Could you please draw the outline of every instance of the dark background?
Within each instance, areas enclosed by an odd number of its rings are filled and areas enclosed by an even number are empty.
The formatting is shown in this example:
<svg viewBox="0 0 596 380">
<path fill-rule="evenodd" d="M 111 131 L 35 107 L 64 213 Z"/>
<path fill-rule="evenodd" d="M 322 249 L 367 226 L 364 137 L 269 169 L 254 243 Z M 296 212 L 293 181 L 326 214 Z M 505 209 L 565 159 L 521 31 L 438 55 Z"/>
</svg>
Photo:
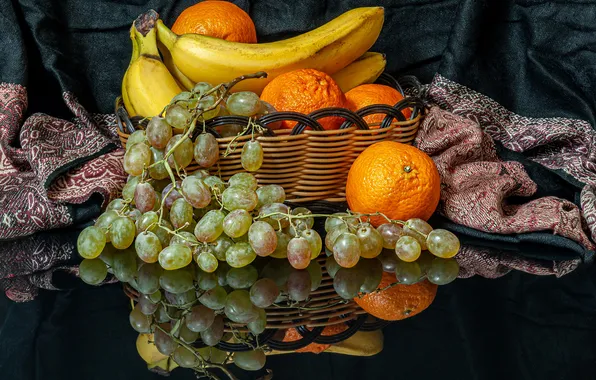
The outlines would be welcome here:
<svg viewBox="0 0 596 380">
<path fill-rule="evenodd" d="M 274 40 L 307 31 L 356 6 L 383 5 L 386 11 L 385 27 L 374 50 L 387 53 L 390 74 L 414 74 L 427 84 L 437 72 L 490 96 L 513 111 L 525 116 L 544 117 L 564 116 L 584 119 L 594 124 L 596 113 L 596 4 L 592 1 L 432 0 L 355 0 L 234 1 L 253 16 L 260 41 Z M 462 280 L 440 288 L 435 302 L 425 313 L 385 328 L 385 351 L 369 359 L 327 354 L 301 354 L 267 358 L 267 367 L 274 370 L 275 379 L 432 379 L 596 379 L 596 269 L 584 267 L 560 279 L 533 276 L 517 272 L 496 280 L 477 278 Z M 195 1 L 37 0 L 0 0 L 0 81 L 26 84 L 30 99 L 29 112 L 45 112 L 55 116 L 71 118 L 60 97 L 63 91 L 73 91 L 90 111 L 110 113 L 131 51 L 127 32 L 133 19 L 146 9 L 155 8 L 170 26 L 180 11 Z M 128 325 L 128 302 L 118 284 L 96 288 L 81 285 L 67 292 L 43 292 L 32 302 L 18 305 L 0 297 L 0 379 L 99 379 L 160 378 L 146 370 L 134 347 L 136 334 Z M 195 377 L 187 370 L 175 370 L 171 379 L 190 379 Z M 245 373 L 243 378 L 255 378 L 255 374 Z"/>
</svg>

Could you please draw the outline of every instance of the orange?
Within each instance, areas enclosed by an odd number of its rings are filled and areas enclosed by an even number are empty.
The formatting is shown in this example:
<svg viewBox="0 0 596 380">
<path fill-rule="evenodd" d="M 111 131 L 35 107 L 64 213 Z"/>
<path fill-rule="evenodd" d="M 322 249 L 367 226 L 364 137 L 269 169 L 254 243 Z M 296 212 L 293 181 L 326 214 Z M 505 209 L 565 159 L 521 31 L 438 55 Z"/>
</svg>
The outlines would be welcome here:
<svg viewBox="0 0 596 380">
<path fill-rule="evenodd" d="M 347 108 L 348 104 L 344 94 L 337 84 L 330 76 L 323 72 L 312 69 L 301 69 L 288 72 L 280 75 L 271 81 L 263 90 L 261 95 L 261 99 L 273 105 L 277 111 L 292 111 L 307 114 L 319 109 L 327 107 L 338 107 Z M 339 129 L 344 119 L 337 117 L 327 117 L 318 120 L 325 130 L 335 129 Z M 283 121 L 282 128 L 291 129 L 296 125 L 296 122 L 287 121 Z"/>
<path fill-rule="evenodd" d="M 388 86 L 377 84 L 365 84 L 356 87 L 347 92 L 345 95 L 349 103 L 351 110 L 355 111 L 370 105 L 379 104 L 394 105 L 403 99 L 401 93 L 394 88 Z M 372 114 L 363 118 L 367 123 L 372 124 L 377 123 L 377 127 L 382 122 L 386 115 L 384 114 Z M 402 113 L 407 120 L 411 115 L 411 111 L 409 108 L 402 110 Z"/>
<path fill-rule="evenodd" d="M 357 297 L 353 300 L 368 313 L 380 319 L 392 321 L 404 319 L 418 314 L 427 308 L 434 300 L 438 286 L 425 280 L 412 285 L 396 285 L 383 291 L 370 293 L 360 298 Z M 378 288 L 381 289 L 397 281 L 395 274 L 384 272 L 382 280 Z"/>
<path fill-rule="evenodd" d="M 202 1 L 185 9 L 178 17 L 171 29 L 175 33 L 179 35 L 189 33 L 195 33 L 215 37 L 234 42 L 253 43 L 257 43 L 256 31 L 254 23 L 248 14 L 236 5 L 227 1 L 210 0 L 206 1 Z"/>
<path fill-rule="evenodd" d="M 404 221 L 413 218 L 419 218 L 426 220 L 432 215 L 438 205 L 440 198 L 440 188 L 441 180 L 437 169 L 431 158 L 420 150 L 410 145 L 389 141 L 385 141 L 371 145 L 362 152 L 353 163 L 349 171 L 346 186 L 346 198 L 351 210 L 356 212 L 367 213 L 381 212 L 390 218 Z M 373 225 L 377 226 L 385 222 L 385 219 L 379 216 L 370 218 Z"/>
<path fill-rule="evenodd" d="M 309 352 L 318 354 L 328 349 L 332 344 L 328 344 L 312 343 L 302 348 L 295 351 L 298 352 Z M 335 335 L 347 330 L 348 326 L 343 323 L 326 326 L 321 333 L 322 336 L 328 336 Z M 302 338 L 302 334 L 301 336 L 296 329 L 292 328 L 286 330 L 284 339 L 282 340 L 285 342 L 289 342 L 298 340 Z"/>
</svg>

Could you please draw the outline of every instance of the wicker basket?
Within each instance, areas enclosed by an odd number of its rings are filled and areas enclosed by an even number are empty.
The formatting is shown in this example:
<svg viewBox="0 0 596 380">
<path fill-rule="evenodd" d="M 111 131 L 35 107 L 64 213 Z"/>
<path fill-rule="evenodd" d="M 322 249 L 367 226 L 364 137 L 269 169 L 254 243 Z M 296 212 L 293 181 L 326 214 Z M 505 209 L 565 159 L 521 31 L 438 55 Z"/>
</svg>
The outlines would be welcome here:
<svg viewBox="0 0 596 380">
<path fill-rule="evenodd" d="M 341 108 L 328 108 L 318 110 L 308 115 L 291 112 L 278 112 L 266 115 L 255 122 L 264 128 L 269 124 L 283 120 L 296 121 L 297 125 L 291 130 L 270 130 L 264 135 L 257 137 L 264 149 L 264 161 L 262 167 L 255 173 L 260 185 L 277 184 L 285 188 L 287 199 L 294 202 L 306 202 L 320 200 L 335 202 L 345 202 L 345 185 L 349 168 L 358 155 L 367 147 L 377 142 L 388 140 L 410 144 L 414 139 L 424 113 L 424 104 L 418 96 L 420 92 L 420 84 L 415 77 L 407 77 L 399 80 L 410 89 L 409 96 L 405 94 L 400 83 L 387 74 L 383 74 L 379 82 L 393 86 L 406 97 L 394 106 L 380 105 L 372 105 L 355 112 Z M 216 136 L 219 143 L 221 155 L 218 165 L 214 166 L 211 171 L 226 180 L 234 174 L 244 171 L 240 162 L 240 153 L 245 142 L 251 139 L 250 134 L 235 139 L 232 154 L 224 155 L 234 137 L 221 138 L 214 129 L 219 126 L 229 124 L 247 125 L 249 118 L 236 116 L 224 116 L 212 119 L 206 125 L 208 131 Z M 139 118 L 129 118 L 120 98 L 115 105 L 121 143 L 125 147 L 129 134 L 144 127 Z M 345 121 L 339 130 L 324 130 L 316 120 L 330 116 L 345 117 Z M 379 113 L 387 115 L 380 125 L 368 125 L 362 117 Z M 400 110 L 411 108 L 413 113 L 407 121 Z M 200 169 L 194 161 L 186 170 L 191 172 Z"/>
</svg>

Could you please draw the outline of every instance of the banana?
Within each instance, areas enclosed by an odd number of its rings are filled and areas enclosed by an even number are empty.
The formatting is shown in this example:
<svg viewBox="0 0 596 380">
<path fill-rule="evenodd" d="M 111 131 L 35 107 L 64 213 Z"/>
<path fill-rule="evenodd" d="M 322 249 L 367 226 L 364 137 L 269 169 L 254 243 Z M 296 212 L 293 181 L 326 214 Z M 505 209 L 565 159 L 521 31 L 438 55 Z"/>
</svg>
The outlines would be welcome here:
<svg viewBox="0 0 596 380">
<path fill-rule="evenodd" d="M 336 82 L 344 93 L 362 84 L 373 83 L 381 74 L 384 70 L 386 65 L 386 59 L 383 53 L 368 52 L 344 68 L 332 75 L 332 77 Z"/>
<path fill-rule="evenodd" d="M 126 73 L 124 81 L 125 90 L 135 114 L 147 117 L 159 114 L 175 95 L 183 92 L 160 58 L 157 43 L 155 23 L 158 17 L 156 11 L 149 11 L 138 18 L 134 23 L 134 36 L 137 43 L 139 56 L 131 63 Z"/>
<path fill-rule="evenodd" d="M 195 83 L 203 81 L 215 84 L 229 81 L 239 76 L 260 71 L 267 72 L 268 78 L 244 80 L 234 87 L 234 91 L 252 91 L 260 95 L 263 88 L 274 78 L 281 74 L 295 69 L 310 68 L 319 70 L 331 75 L 345 67 L 363 54 L 374 44 L 380 33 L 384 19 L 384 9 L 380 7 L 365 7 L 351 10 L 339 16 L 321 27 L 296 37 L 271 43 L 253 44 L 237 43 L 198 34 L 186 34 L 178 36 L 166 27 L 161 20 L 157 21 L 158 38 L 169 50 L 177 68 Z"/>
<path fill-rule="evenodd" d="M 137 115 L 130 101 L 126 87 L 127 78 L 127 74 L 129 69 L 132 64 L 139 56 L 138 44 L 137 44 L 134 33 L 134 22 L 130 30 L 130 37 L 132 44 L 133 50 L 129 64 L 122 81 L 121 91 L 122 93 L 122 98 L 126 109 L 130 117 Z"/>
<path fill-rule="evenodd" d="M 174 63 L 170 52 L 165 45 L 158 40 L 158 48 L 162 56 L 165 65 L 176 80 L 179 86 L 186 89 L 190 91 L 194 88 L 195 84 L 191 79 L 186 76 L 176 67 Z"/>
</svg>

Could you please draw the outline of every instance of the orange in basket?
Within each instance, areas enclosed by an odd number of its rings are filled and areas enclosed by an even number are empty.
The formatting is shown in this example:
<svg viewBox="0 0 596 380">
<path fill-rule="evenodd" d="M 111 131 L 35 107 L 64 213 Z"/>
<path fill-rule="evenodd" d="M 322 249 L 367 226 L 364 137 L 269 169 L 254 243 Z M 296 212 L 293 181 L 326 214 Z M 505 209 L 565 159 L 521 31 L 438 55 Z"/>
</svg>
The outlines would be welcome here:
<svg viewBox="0 0 596 380">
<path fill-rule="evenodd" d="M 243 10 L 236 5 L 227 1 L 210 0 L 208 1 L 202 1 L 185 9 L 178 17 L 171 29 L 174 33 L 178 34 L 195 33 L 215 37 L 233 42 L 256 43 L 257 39 L 255 26 L 249 15 Z"/>
<path fill-rule="evenodd" d="M 377 104 L 383 104 L 393 106 L 404 98 L 399 91 L 392 87 L 378 84 L 365 84 L 356 87 L 346 93 L 345 95 L 349 103 L 349 106 L 352 111 L 356 111 L 367 106 Z M 386 115 L 384 114 L 372 114 L 363 118 L 369 124 L 377 124 L 377 127 L 382 122 Z M 411 115 L 411 110 L 407 108 L 401 111 L 407 120 Z"/>
<path fill-rule="evenodd" d="M 273 105 L 277 111 L 291 111 L 307 114 L 319 109 L 329 107 L 334 107 L 349 108 L 345 95 L 333 79 L 325 73 L 314 69 L 301 69 L 285 73 L 280 75 L 271 81 L 264 89 L 261 95 L 261 99 Z M 318 120 L 325 130 L 339 129 L 344 119 L 337 117 L 326 117 Z M 292 129 L 296 124 L 296 122 L 290 121 L 284 121 L 281 128 Z"/>
</svg>

